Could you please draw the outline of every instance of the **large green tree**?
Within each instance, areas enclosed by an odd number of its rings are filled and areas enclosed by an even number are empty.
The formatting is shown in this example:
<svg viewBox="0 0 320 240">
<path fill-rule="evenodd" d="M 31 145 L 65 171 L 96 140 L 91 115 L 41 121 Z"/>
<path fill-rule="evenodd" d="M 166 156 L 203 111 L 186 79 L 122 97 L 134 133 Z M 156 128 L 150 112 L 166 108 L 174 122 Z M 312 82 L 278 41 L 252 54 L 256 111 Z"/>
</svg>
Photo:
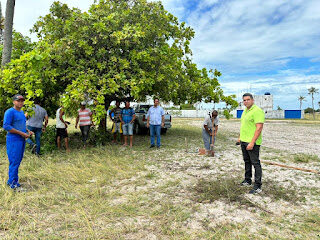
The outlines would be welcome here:
<svg viewBox="0 0 320 240">
<path fill-rule="evenodd" d="M 26 93 L 27 105 L 31 104 L 30 100 L 36 96 L 44 96 L 52 102 L 51 106 L 56 106 L 59 98 L 66 108 L 74 110 L 81 100 L 91 99 L 95 101 L 95 115 L 98 121 L 104 117 L 106 112 L 112 100 L 127 98 L 137 100 L 143 100 L 148 96 L 156 96 L 165 101 L 172 101 L 177 104 L 187 102 L 209 101 L 219 102 L 223 94 L 217 78 L 221 74 L 216 70 L 198 69 L 197 65 L 192 62 L 192 53 L 189 46 L 195 32 L 184 23 L 180 23 L 177 18 L 165 10 L 160 2 L 149 2 L 145 0 L 101 0 L 91 6 L 88 12 L 83 12 L 75 8 L 71 9 L 65 4 L 54 2 L 48 15 L 40 18 L 33 28 L 40 40 L 36 48 L 29 53 L 14 61 L 3 72 L 2 88 L 12 93 L 19 91 Z M 14 87 L 9 85 L 14 82 Z"/>
</svg>

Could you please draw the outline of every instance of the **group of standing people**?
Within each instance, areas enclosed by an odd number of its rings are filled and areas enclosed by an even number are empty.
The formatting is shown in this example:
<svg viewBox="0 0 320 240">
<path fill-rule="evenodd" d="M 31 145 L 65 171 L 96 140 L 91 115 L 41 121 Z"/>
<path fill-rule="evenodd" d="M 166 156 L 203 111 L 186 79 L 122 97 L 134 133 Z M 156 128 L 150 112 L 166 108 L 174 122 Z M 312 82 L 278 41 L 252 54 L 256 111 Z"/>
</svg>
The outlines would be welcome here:
<svg viewBox="0 0 320 240">
<path fill-rule="evenodd" d="M 35 106 L 33 109 L 34 113 L 27 121 L 28 115 L 23 113 L 22 108 L 24 104 L 24 97 L 19 94 L 13 95 L 13 107 L 5 111 L 3 127 L 7 132 L 6 143 L 9 164 L 8 179 L 7 183 L 11 188 L 15 189 L 20 187 L 18 172 L 24 153 L 26 141 L 30 145 L 33 153 L 40 155 L 41 135 L 46 129 L 48 124 L 48 115 L 45 109 L 41 107 L 38 99 L 34 100 Z M 262 142 L 262 131 L 265 118 L 264 112 L 260 108 L 254 104 L 253 96 L 249 93 L 243 94 L 243 102 L 246 107 L 241 116 L 241 122 L 240 135 L 236 145 L 241 145 L 242 154 L 245 165 L 245 177 L 241 184 L 243 186 L 250 186 L 252 183 L 252 166 L 255 170 L 255 180 L 254 185 L 250 193 L 254 194 L 262 192 L 262 170 L 259 158 L 260 147 Z M 116 142 L 117 132 L 124 135 L 124 146 L 128 146 L 128 135 L 130 139 L 129 147 L 133 146 L 133 125 L 136 117 L 135 112 L 130 106 L 130 102 L 126 100 L 124 109 L 120 109 L 120 102 L 117 100 L 115 108 L 110 111 L 110 118 L 113 122 L 112 132 L 114 137 L 113 142 Z M 154 105 L 149 108 L 147 115 L 147 126 L 150 130 L 150 148 L 156 147 L 160 149 L 161 143 L 161 129 L 164 125 L 164 112 L 163 108 L 159 106 L 159 98 L 154 99 Z M 202 135 L 206 151 L 210 152 L 210 146 L 215 140 L 218 130 L 219 121 L 218 112 L 214 110 L 205 118 L 202 129 Z M 79 124 L 82 135 L 82 140 L 85 146 L 89 136 L 90 128 L 93 125 L 91 109 L 86 108 L 86 102 L 82 102 L 76 120 L 75 129 Z M 58 149 L 60 148 L 62 139 L 65 139 L 66 150 L 69 151 L 68 136 L 67 128 L 70 123 L 65 120 L 65 113 L 62 107 L 56 111 L 56 136 Z M 35 134 L 35 143 L 29 138 Z M 158 138 L 155 143 L 155 136 Z"/>
<path fill-rule="evenodd" d="M 41 134 L 46 131 L 48 124 L 48 115 L 46 110 L 40 106 L 40 102 L 37 98 L 34 101 L 33 113 L 30 117 L 22 111 L 25 99 L 22 95 L 17 94 L 12 97 L 13 103 L 13 107 L 7 110 L 4 115 L 3 128 L 7 131 L 6 144 L 9 163 L 8 179 L 7 183 L 13 190 L 21 186 L 19 182 L 18 173 L 19 167 L 24 155 L 26 141 L 31 147 L 31 152 L 39 156 L 41 155 L 40 149 L 41 145 Z M 120 102 L 116 101 L 116 107 L 110 113 L 110 117 L 113 123 L 114 142 L 116 139 L 116 132 L 123 133 L 124 137 L 124 145 L 128 146 L 128 135 L 131 148 L 133 144 L 133 124 L 135 120 L 135 111 L 130 106 L 130 102 L 126 101 L 124 109 L 120 109 Z M 148 110 L 147 126 L 150 130 L 151 142 L 151 147 L 155 146 L 154 138 L 157 136 L 157 147 L 160 148 L 160 134 L 161 128 L 164 124 L 164 110 L 159 106 L 159 99 L 155 99 L 155 104 Z M 77 115 L 75 127 L 77 129 L 79 125 L 81 131 L 83 144 L 85 148 L 89 136 L 90 128 L 93 124 L 92 115 L 92 111 L 86 107 L 86 102 L 81 102 Z M 62 144 L 63 138 L 65 143 L 66 151 L 69 152 L 69 140 L 67 128 L 70 123 L 65 120 L 65 112 L 62 106 L 56 112 L 56 143 L 59 150 Z M 35 134 L 35 143 L 30 137 Z M 112 112 L 115 116 L 111 117 Z"/>
<path fill-rule="evenodd" d="M 133 129 L 136 116 L 134 109 L 130 107 L 130 101 L 125 101 L 125 108 L 121 109 L 120 106 L 120 101 L 116 101 L 116 106 L 109 113 L 110 118 L 113 123 L 112 127 L 113 139 L 113 143 L 117 143 L 117 134 L 120 134 L 121 142 L 124 146 L 128 146 L 128 137 L 129 135 L 130 141 L 129 147 L 132 147 L 133 143 Z M 148 109 L 147 118 L 147 127 L 150 131 L 150 148 L 156 147 L 160 149 L 161 143 L 161 128 L 164 127 L 165 120 L 164 117 L 165 114 L 163 108 L 159 104 L 159 99 L 155 97 L 154 101 L 154 105 Z M 156 137 L 156 142 L 154 141 Z"/>
</svg>

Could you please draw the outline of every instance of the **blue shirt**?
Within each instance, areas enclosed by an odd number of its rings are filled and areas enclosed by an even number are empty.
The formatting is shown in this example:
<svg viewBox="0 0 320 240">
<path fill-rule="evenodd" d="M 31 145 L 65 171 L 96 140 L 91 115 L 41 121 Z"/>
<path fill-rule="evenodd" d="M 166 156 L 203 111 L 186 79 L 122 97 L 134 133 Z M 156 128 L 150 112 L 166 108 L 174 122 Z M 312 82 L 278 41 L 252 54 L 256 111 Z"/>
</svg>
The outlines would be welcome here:
<svg viewBox="0 0 320 240">
<path fill-rule="evenodd" d="M 25 133 L 27 132 L 26 127 L 26 118 L 23 111 L 19 111 L 13 108 L 9 108 L 5 113 L 4 117 L 3 128 L 7 131 L 8 131 L 7 135 L 7 139 L 13 139 L 11 140 L 20 139 L 18 140 L 24 139 L 23 137 L 18 134 L 10 133 L 9 131 L 14 128 L 15 129 Z"/>
<path fill-rule="evenodd" d="M 131 108 L 124 108 L 124 110 L 123 108 L 121 112 L 122 118 L 122 120 L 126 123 L 130 123 L 132 121 L 133 117 L 134 114 L 135 116 L 135 111 Z"/>
<path fill-rule="evenodd" d="M 161 125 L 162 121 L 162 116 L 165 114 L 163 108 L 159 106 L 156 107 L 152 106 L 148 109 L 147 117 L 151 117 L 149 119 L 149 123 L 152 125 Z"/>
</svg>

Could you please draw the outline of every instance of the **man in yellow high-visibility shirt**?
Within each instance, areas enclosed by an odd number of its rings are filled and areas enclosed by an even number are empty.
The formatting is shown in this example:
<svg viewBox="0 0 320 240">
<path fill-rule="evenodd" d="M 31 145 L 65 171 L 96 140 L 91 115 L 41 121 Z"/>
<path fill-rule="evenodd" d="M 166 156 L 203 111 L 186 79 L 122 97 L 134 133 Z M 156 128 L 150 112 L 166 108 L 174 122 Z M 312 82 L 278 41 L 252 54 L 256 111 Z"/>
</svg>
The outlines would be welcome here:
<svg viewBox="0 0 320 240">
<path fill-rule="evenodd" d="M 254 102 L 253 95 L 249 93 L 245 93 L 243 96 L 243 102 L 246 107 L 242 114 L 241 119 L 240 137 L 237 142 L 241 144 L 242 153 L 245 164 L 245 178 L 241 185 L 244 186 L 248 186 L 252 184 L 252 165 L 255 170 L 255 181 L 253 189 L 249 193 L 253 194 L 262 192 L 261 186 L 262 184 L 262 170 L 259 158 L 260 147 L 262 142 L 262 132 L 263 126 L 265 119 L 265 115 L 262 109 L 255 105 Z"/>
</svg>

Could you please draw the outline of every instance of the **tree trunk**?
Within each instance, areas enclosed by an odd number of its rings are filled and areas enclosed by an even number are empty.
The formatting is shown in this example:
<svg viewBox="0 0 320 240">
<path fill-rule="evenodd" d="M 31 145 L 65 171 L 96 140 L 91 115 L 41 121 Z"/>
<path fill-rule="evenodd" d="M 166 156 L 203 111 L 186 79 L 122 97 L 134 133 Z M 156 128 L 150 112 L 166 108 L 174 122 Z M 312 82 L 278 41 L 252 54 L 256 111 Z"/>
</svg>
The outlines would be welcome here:
<svg viewBox="0 0 320 240">
<path fill-rule="evenodd" d="M 12 45 L 12 38 L 13 24 L 14 10 L 15 4 L 15 0 L 7 0 L 5 17 L 4 28 L 4 43 L 2 57 L 2 67 L 3 67 L 8 63 L 9 63 L 11 59 Z"/>
<path fill-rule="evenodd" d="M 102 131 L 107 132 L 107 124 L 108 114 L 104 117 L 105 118 L 101 120 L 99 126 L 99 130 Z M 110 104 L 112 100 L 110 100 L 110 99 L 106 97 L 105 100 L 105 110 L 108 111 Z"/>
<path fill-rule="evenodd" d="M 314 105 L 314 101 L 313 92 L 312 95 L 312 102 L 313 116 L 314 121 L 315 119 L 315 114 Z"/>
<path fill-rule="evenodd" d="M 302 110 L 302 101 L 300 99 L 300 110 Z"/>
<path fill-rule="evenodd" d="M 4 43 L 3 42 L 3 29 L 2 22 L 3 18 L 2 13 L 2 6 L 0 1 L 0 26 L 1 24 L 0 29 L 0 44 Z"/>
</svg>

